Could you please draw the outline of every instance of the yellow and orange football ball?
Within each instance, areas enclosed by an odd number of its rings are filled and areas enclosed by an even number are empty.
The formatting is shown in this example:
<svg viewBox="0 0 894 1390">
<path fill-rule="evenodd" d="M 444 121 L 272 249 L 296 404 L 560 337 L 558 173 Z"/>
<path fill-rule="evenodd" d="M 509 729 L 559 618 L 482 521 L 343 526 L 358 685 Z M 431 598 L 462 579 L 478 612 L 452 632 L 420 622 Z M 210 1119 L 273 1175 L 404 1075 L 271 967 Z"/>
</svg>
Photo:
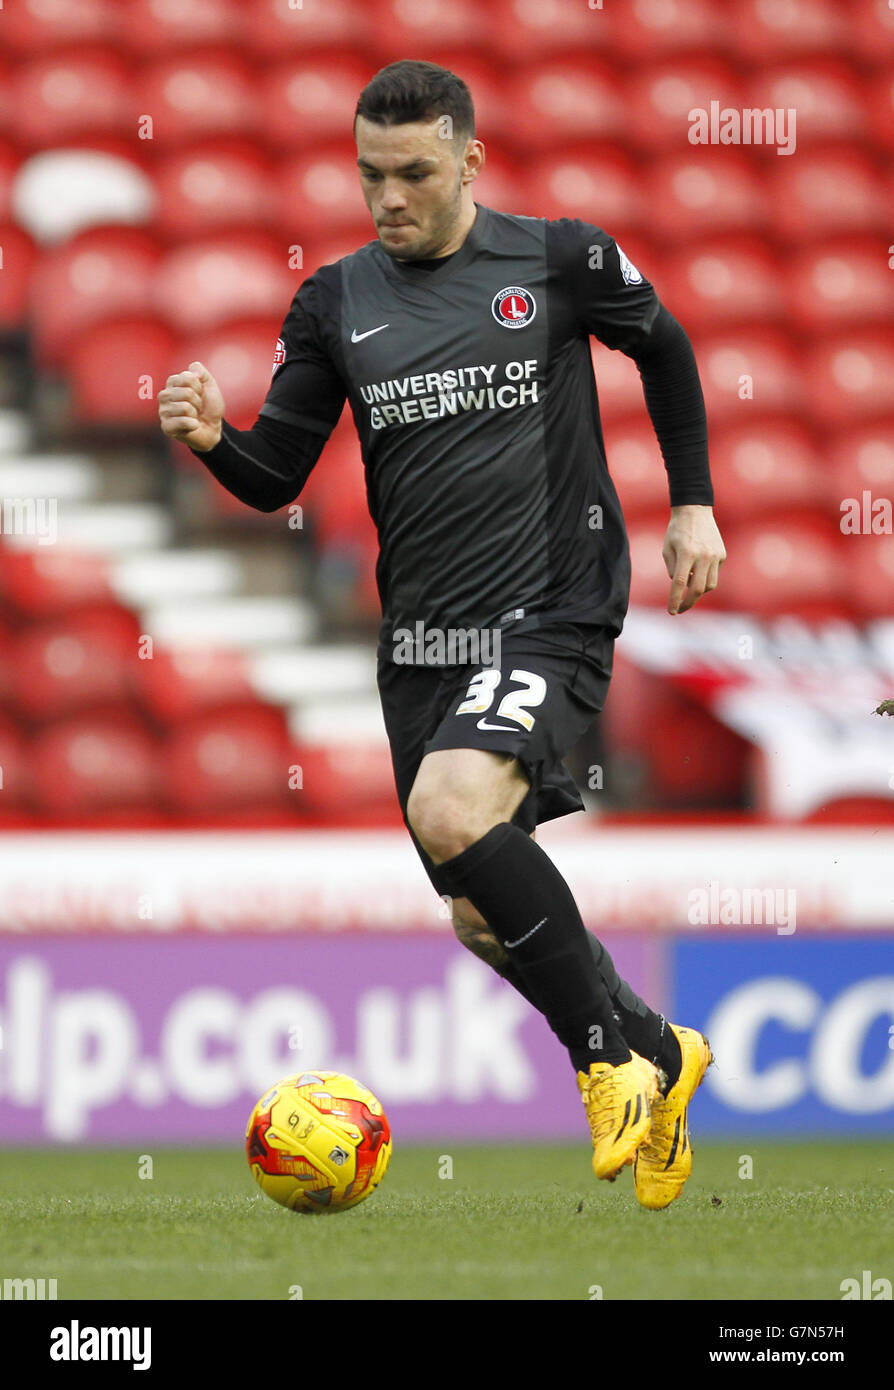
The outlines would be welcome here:
<svg viewBox="0 0 894 1390">
<path fill-rule="evenodd" d="M 251 1171 L 262 1191 L 270 1198 L 296 1212 L 319 1213 L 350 1209 L 370 1195 L 385 1174 L 392 1152 L 390 1127 L 382 1106 L 374 1094 L 356 1080 L 340 1073 L 320 1070 L 294 1074 L 276 1083 L 255 1105 L 246 1128 L 246 1152 Z"/>
</svg>

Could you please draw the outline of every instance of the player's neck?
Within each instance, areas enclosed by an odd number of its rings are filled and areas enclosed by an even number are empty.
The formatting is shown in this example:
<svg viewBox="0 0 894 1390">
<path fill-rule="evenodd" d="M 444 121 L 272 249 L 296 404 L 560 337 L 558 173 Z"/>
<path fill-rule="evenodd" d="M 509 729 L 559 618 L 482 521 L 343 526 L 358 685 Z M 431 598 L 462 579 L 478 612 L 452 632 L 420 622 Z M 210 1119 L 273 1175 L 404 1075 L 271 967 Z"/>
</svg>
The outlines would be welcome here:
<svg viewBox="0 0 894 1390">
<path fill-rule="evenodd" d="M 477 214 L 477 205 L 471 201 L 469 208 L 464 207 L 455 229 L 448 241 L 431 259 L 440 258 L 453 254 L 461 248 L 465 241 L 475 222 Z"/>
</svg>

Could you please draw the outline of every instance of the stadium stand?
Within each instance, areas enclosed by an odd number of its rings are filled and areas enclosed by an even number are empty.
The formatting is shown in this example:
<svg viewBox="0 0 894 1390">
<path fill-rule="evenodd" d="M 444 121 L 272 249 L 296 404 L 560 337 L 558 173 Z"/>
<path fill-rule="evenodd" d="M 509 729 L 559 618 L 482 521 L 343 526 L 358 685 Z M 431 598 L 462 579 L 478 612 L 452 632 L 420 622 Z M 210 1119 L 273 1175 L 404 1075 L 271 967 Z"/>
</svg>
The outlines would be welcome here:
<svg viewBox="0 0 894 1390">
<path fill-rule="evenodd" d="M 221 381 L 231 421 L 249 428 L 267 387 L 274 344 L 291 298 L 304 276 L 371 239 L 349 128 L 358 92 L 377 66 L 416 52 L 455 68 L 470 82 L 490 160 L 479 182 L 479 201 L 525 215 L 587 218 L 616 235 L 693 338 L 707 401 L 718 519 L 730 554 L 712 603 L 720 611 L 868 622 L 888 615 L 894 574 L 890 536 L 841 534 L 841 499 L 894 486 L 894 292 L 891 268 L 894 10 L 878 0 L 723 3 L 719 0 L 643 0 L 635 6 L 568 6 L 553 0 L 500 0 L 484 9 L 454 0 L 334 0 L 293 10 L 272 1 L 59 0 L 51 7 L 25 1 L 4 13 L 6 48 L 0 72 L 0 489 L 2 493 L 0 743 L 4 824 L 386 824 L 400 821 L 374 684 L 375 548 L 357 439 L 344 416 L 295 509 L 270 517 L 249 511 L 215 484 L 185 447 L 167 448 L 157 429 L 155 394 L 170 372 L 199 357 Z M 695 779 L 704 805 L 741 809 L 752 795 L 754 750 L 688 694 L 663 690 L 622 658 L 607 722 L 618 760 L 636 768 L 630 804 L 680 808 Z M 610 465 L 629 522 L 635 606 L 665 608 L 669 580 L 660 554 L 668 515 L 665 475 L 633 362 L 592 343 Z M 689 141 L 688 113 L 711 102 L 798 110 L 797 158 L 757 145 L 698 147 Z M 40 499 L 58 504 L 52 541 L 40 528 Z M 699 764 L 679 760 L 681 737 Z"/>
</svg>

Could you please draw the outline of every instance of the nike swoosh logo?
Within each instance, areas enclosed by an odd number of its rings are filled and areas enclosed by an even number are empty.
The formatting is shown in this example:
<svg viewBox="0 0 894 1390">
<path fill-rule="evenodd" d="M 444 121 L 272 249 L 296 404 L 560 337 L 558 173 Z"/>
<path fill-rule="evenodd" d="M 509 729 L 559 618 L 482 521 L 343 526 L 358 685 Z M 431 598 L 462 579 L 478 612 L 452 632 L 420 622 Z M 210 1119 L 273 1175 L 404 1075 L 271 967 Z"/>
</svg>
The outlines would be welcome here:
<svg viewBox="0 0 894 1390">
<path fill-rule="evenodd" d="M 528 932 L 520 938 L 515 941 L 507 941 L 503 943 L 506 948 L 511 948 L 521 944 L 532 936 L 549 918 L 544 918 L 539 922 Z"/>
<path fill-rule="evenodd" d="M 391 325 L 387 323 L 378 327 L 360 334 L 357 333 L 356 329 L 352 331 L 351 343 L 357 343 L 370 336 L 381 331 Z"/>
<path fill-rule="evenodd" d="M 477 723 L 477 728 L 484 730 L 496 730 L 517 733 L 517 729 L 511 726 L 505 726 L 490 724 L 482 718 Z"/>
</svg>

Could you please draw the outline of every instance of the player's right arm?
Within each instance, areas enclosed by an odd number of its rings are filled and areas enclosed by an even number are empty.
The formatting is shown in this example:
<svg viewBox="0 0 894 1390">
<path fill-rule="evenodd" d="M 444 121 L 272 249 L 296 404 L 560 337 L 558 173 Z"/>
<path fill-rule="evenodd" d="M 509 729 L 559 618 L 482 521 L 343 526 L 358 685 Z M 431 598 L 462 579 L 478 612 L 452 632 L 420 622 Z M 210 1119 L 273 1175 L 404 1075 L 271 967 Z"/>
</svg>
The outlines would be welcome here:
<svg viewBox="0 0 894 1390">
<path fill-rule="evenodd" d="M 346 389 L 322 343 L 318 318 L 326 301 L 315 276 L 304 282 L 295 297 L 284 322 L 272 382 L 255 424 L 248 430 L 238 430 L 226 420 L 223 394 L 209 369 L 200 360 L 190 363 L 188 368 L 169 377 L 158 397 L 159 418 L 164 435 L 185 443 L 210 471 L 234 496 L 258 510 L 271 512 L 293 501 L 299 494 L 333 430 L 344 405 Z M 332 289 L 331 277 L 323 287 Z"/>
</svg>

